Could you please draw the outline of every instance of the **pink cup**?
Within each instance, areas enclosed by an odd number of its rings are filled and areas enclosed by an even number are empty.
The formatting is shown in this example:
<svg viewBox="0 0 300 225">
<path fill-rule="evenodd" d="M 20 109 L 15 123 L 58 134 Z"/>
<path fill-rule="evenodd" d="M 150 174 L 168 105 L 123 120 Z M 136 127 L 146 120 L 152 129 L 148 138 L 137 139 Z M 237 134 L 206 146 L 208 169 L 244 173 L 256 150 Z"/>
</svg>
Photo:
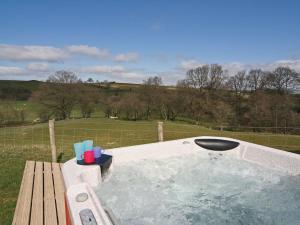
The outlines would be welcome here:
<svg viewBox="0 0 300 225">
<path fill-rule="evenodd" d="M 84 160 L 85 164 L 91 164 L 95 162 L 94 153 L 92 150 L 90 151 L 85 151 L 84 154 Z"/>
</svg>

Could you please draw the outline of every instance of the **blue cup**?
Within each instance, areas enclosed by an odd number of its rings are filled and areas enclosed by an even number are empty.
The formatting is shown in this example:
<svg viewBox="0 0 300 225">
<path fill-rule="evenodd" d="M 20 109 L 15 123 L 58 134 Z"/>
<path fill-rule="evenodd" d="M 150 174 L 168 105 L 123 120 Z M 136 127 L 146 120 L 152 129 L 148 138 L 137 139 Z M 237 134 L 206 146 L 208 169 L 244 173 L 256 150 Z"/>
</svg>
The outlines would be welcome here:
<svg viewBox="0 0 300 225">
<path fill-rule="evenodd" d="M 85 140 L 83 143 L 84 147 L 84 151 L 88 151 L 93 149 L 93 141 L 91 140 Z"/>
<path fill-rule="evenodd" d="M 102 151 L 101 147 L 97 146 L 93 148 L 94 153 L 94 157 L 96 158 L 100 158 L 101 157 Z"/>
<path fill-rule="evenodd" d="M 74 149 L 76 157 L 76 160 L 79 161 L 83 161 L 84 150 L 84 146 L 82 142 L 78 142 L 80 143 L 75 143 L 74 145 Z"/>
</svg>

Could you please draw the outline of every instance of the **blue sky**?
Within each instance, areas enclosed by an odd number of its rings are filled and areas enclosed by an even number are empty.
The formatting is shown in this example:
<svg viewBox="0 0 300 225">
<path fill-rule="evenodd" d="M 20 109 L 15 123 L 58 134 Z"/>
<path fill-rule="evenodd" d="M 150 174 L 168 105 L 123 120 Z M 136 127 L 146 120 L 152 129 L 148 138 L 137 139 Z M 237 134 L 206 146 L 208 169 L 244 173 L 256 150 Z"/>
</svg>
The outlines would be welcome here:
<svg viewBox="0 0 300 225">
<path fill-rule="evenodd" d="M 206 63 L 220 63 L 231 73 L 244 69 L 260 67 L 271 70 L 278 65 L 284 64 L 300 71 L 300 1 L 261 1 L 257 0 L 247 1 L 220 0 L 202 1 L 141 1 L 99 1 L 40 1 L 18 1 L 10 0 L 0 2 L 0 79 L 46 79 L 48 75 L 59 69 L 67 69 L 75 71 L 80 76 L 84 78 L 91 77 L 100 80 L 104 79 L 131 82 L 140 82 L 148 76 L 157 75 L 161 76 L 166 83 L 173 83 L 178 79 L 182 79 L 187 69 Z"/>
</svg>

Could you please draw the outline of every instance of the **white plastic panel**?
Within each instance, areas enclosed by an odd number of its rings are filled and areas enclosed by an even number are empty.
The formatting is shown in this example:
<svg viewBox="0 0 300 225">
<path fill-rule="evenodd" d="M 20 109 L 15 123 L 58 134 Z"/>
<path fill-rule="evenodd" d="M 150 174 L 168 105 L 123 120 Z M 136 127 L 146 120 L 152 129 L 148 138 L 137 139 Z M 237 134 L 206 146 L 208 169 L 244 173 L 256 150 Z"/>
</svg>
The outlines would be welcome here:
<svg viewBox="0 0 300 225">
<path fill-rule="evenodd" d="M 300 156 L 295 154 L 278 150 L 259 145 L 249 144 L 250 145 L 246 146 L 242 156 L 243 159 L 251 162 L 256 163 L 269 168 L 276 170 L 282 171 L 288 173 L 292 175 L 296 175 L 300 174 Z"/>
<path fill-rule="evenodd" d="M 91 188 L 87 183 L 83 183 L 71 186 L 70 186 L 68 190 L 67 191 L 67 199 L 70 213 L 72 222 L 73 225 L 82 225 L 82 224 L 80 216 L 80 212 L 83 210 L 88 209 L 92 212 L 94 217 L 96 220 L 98 225 L 112 225 L 108 217 L 100 203 L 99 199 Z M 84 193 L 88 195 L 88 198 L 84 201 L 77 201 L 76 198 L 79 195 L 77 194 L 81 194 Z"/>
<path fill-rule="evenodd" d="M 64 164 L 62 168 L 62 172 L 67 190 L 70 186 L 83 183 L 88 183 L 90 186 L 95 187 L 101 183 L 101 173 L 100 166 L 96 165 L 79 165 L 76 163 L 76 159 L 75 158 L 70 160 L 65 163 Z"/>
</svg>

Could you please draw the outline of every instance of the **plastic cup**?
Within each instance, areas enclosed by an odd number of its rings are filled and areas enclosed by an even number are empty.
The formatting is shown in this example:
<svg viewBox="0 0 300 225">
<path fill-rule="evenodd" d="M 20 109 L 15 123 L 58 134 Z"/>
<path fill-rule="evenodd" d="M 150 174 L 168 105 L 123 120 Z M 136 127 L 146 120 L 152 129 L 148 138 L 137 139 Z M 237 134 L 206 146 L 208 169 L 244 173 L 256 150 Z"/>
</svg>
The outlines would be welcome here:
<svg viewBox="0 0 300 225">
<path fill-rule="evenodd" d="M 91 149 L 90 151 L 85 151 L 84 154 L 84 160 L 85 164 L 91 164 L 95 162 L 94 153 Z"/>
<path fill-rule="evenodd" d="M 77 143 L 76 143 L 72 146 L 74 146 L 75 156 L 76 154 L 76 159 L 77 161 L 81 161 L 83 160 L 84 148 L 83 143 L 81 142 Z"/>
<path fill-rule="evenodd" d="M 86 140 L 83 142 L 84 146 L 84 151 L 89 151 L 93 149 L 93 141 L 91 140 Z"/>
<path fill-rule="evenodd" d="M 101 157 L 102 151 L 101 147 L 97 146 L 93 148 L 94 153 L 94 157 L 96 158 L 100 158 Z"/>
</svg>

